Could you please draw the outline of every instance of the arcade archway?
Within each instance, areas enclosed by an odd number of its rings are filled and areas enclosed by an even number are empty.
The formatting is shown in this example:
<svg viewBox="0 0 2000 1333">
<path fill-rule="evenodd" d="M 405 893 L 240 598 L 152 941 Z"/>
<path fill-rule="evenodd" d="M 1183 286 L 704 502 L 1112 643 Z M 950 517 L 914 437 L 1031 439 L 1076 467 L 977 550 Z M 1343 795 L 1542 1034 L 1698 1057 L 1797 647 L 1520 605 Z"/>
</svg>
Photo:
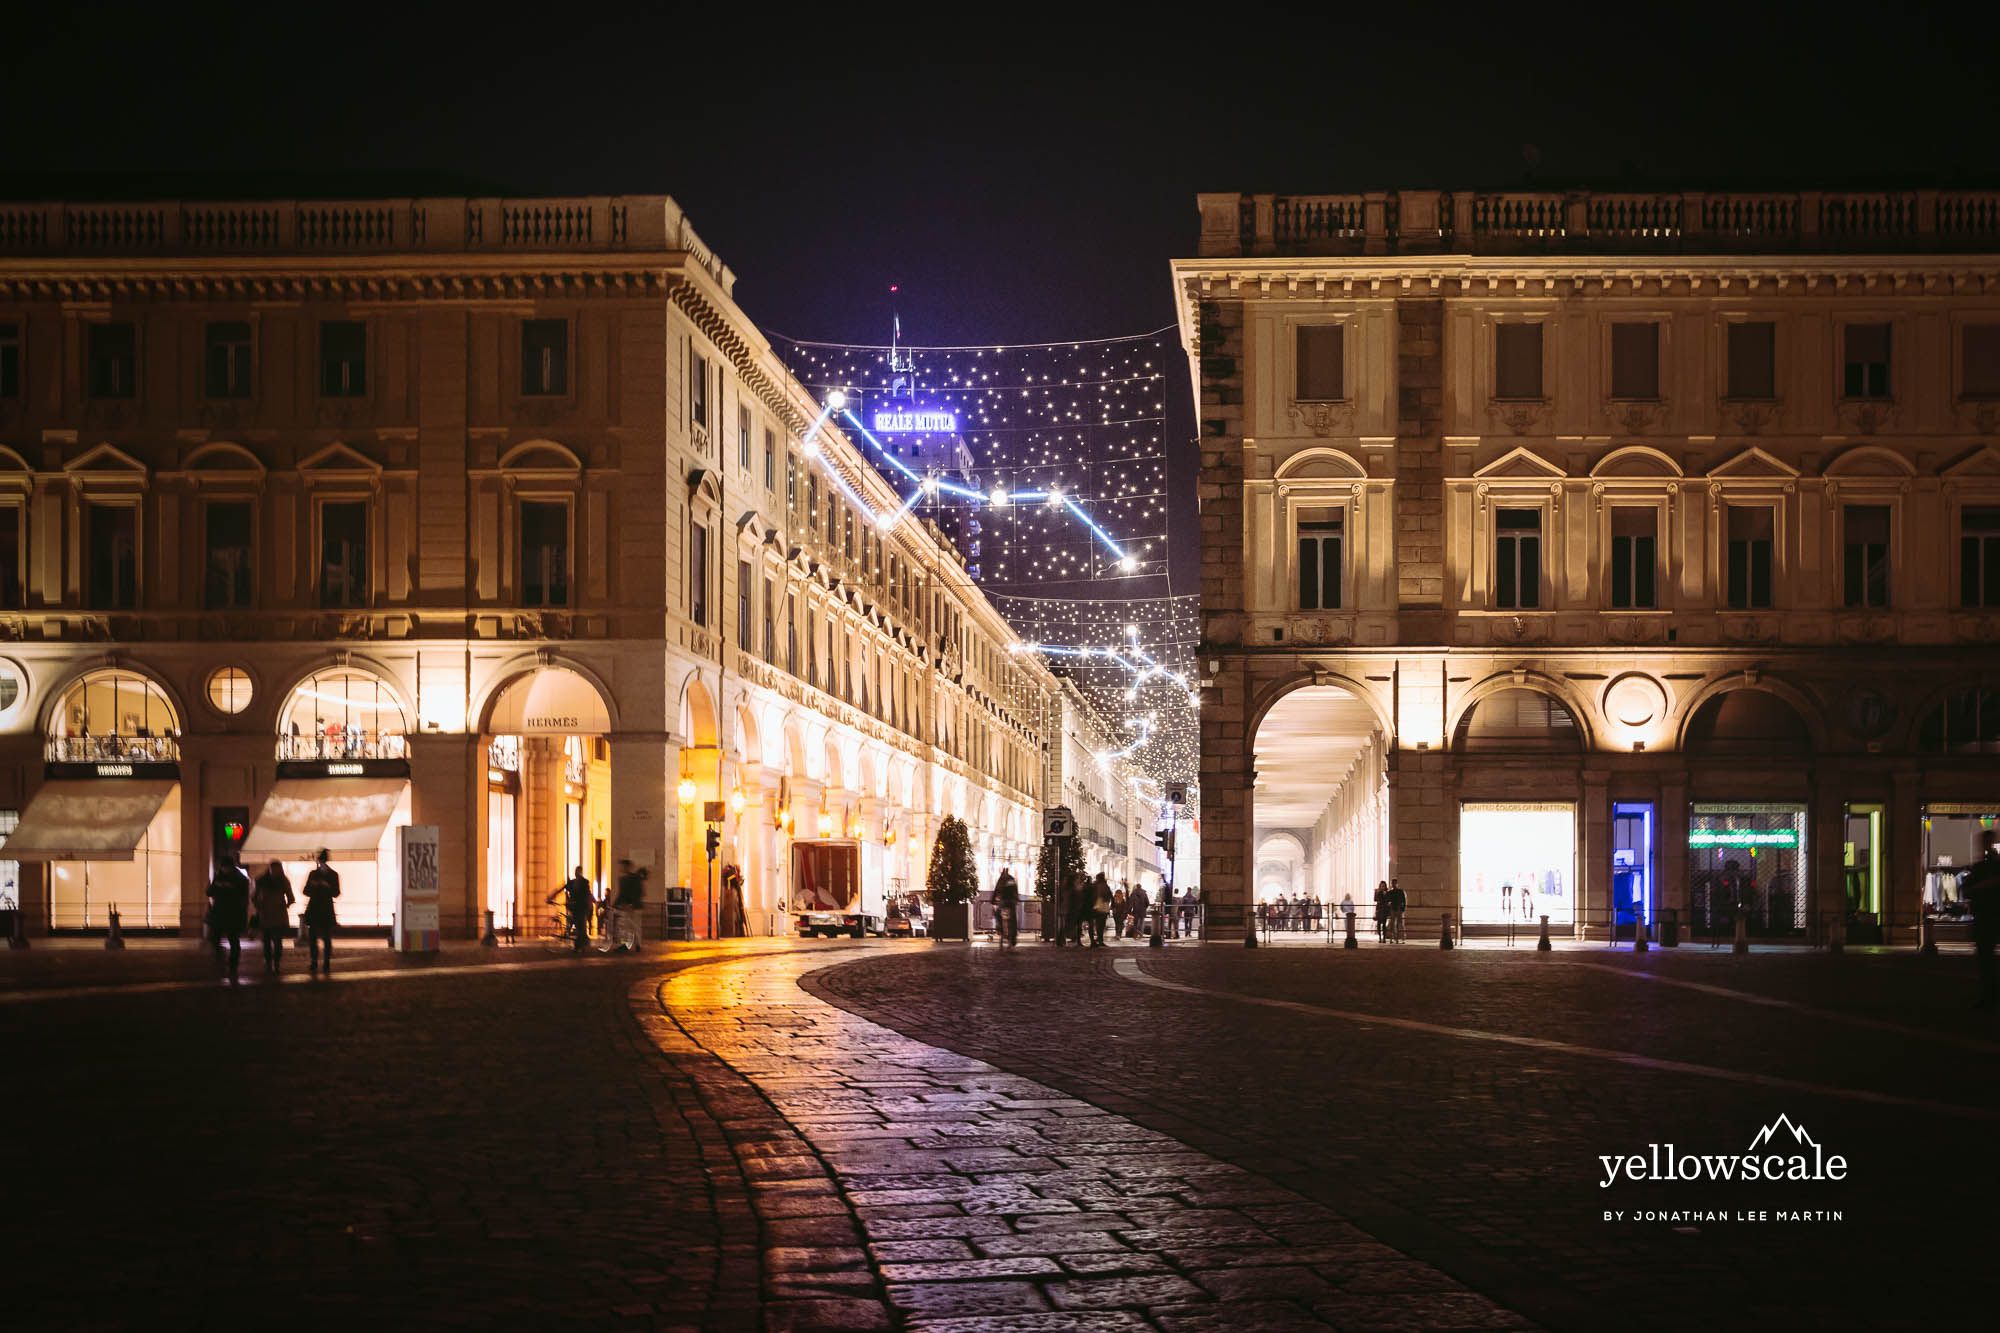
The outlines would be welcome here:
<svg viewBox="0 0 2000 1333">
<path fill-rule="evenodd" d="M 1324 912 L 1340 913 L 1351 903 L 1365 921 L 1370 915 L 1375 884 L 1388 876 L 1388 816 L 1387 747 L 1377 714 L 1366 700 L 1340 685 L 1311 685 L 1284 695 L 1264 714 L 1254 733 L 1255 779 L 1251 796 L 1253 871 L 1251 890 L 1256 909 L 1281 899 L 1290 904 L 1317 900 Z M 1309 913 L 1273 914 L 1265 919 L 1310 920 Z"/>
<path fill-rule="evenodd" d="M 495 693 L 482 726 L 486 752 L 485 813 L 485 905 L 501 930 L 528 930 L 555 911 L 545 900 L 580 867 L 601 900 L 615 877 L 615 857 L 611 844 L 611 713 L 597 686 L 578 672 L 559 666 L 541 666 L 517 675 Z"/>
</svg>

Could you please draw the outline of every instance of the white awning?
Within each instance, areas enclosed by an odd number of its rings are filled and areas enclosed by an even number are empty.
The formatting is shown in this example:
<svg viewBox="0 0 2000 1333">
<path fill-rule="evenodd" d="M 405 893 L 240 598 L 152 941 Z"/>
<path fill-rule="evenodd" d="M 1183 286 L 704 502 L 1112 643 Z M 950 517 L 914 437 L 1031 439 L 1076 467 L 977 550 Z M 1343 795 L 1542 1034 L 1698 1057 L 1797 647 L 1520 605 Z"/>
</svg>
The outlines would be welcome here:
<svg viewBox="0 0 2000 1333">
<path fill-rule="evenodd" d="M 247 867 L 271 860 L 310 861 L 322 847 L 336 860 L 371 860 L 376 856 L 385 832 L 410 783 L 405 778 L 341 778 L 333 779 L 282 779 L 276 782 L 256 818 L 239 854 Z"/>
<path fill-rule="evenodd" d="M 178 785 L 173 780 L 49 780 L 32 796 L 14 832 L 7 836 L 0 858 L 22 861 L 132 861 L 156 814 Z"/>
<path fill-rule="evenodd" d="M 612 731 L 608 711 L 596 688 L 580 674 L 561 668 L 548 666 L 516 680 L 504 689 L 494 703 L 486 730 L 490 735 L 580 734 L 604 735 Z"/>
</svg>

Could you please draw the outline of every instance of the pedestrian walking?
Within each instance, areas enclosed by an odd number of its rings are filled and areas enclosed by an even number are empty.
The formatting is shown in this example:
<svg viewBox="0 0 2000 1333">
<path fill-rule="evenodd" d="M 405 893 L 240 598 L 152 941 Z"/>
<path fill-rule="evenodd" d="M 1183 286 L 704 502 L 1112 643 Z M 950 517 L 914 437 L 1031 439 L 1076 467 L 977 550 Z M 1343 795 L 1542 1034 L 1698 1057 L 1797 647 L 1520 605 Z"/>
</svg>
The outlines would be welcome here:
<svg viewBox="0 0 2000 1333">
<path fill-rule="evenodd" d="M 1183 934 L 1192 936 L 1195 932 L 1199 905 L 1199 885 L 1190 885 L 1182 896 L 1182 918 Z"/>
<path fill-rule="evenodd" d="M 1400 886 L 1399 880 L 1391 879 L 1388 900 L 1393 939 L 1397 942 L 1405 942 L 1405 915 L 1407 907 L 1407 896 Z"/>
<path fill-rule="evenodd" d="M 1099 871 L 1091 882 L 1087 921 L 1089 926 L 1091 947 L 1104 947 L 1106 922 L 1111 909 L 1113 893 L 1105 872 Z"/>
<path fill-rule="evenodd" d="M 1146 890 L 1142 885 L 1132 890 L 1128 900 L 1128 922 L 1131 933 L 1135 935 L 1144 933 L 1151 904 Z"/>
<path fill-rule="evenodd" d="M 289 928 L 289 910 L 295 901 L 294 893 L 280 863 L 273 859 L 255 882 L 252 893 L 252 901 L 262 942 L 266 974 L 275 975 L 280 973 L 284 937 Z"/>
<path fill-rule="evenodd" d="M 309 976 L 323 969 L 330 977 L 333 935 L 336 924 L 334 901 L 340 894 L 339 875 L 330 867 L 328 850 L 322 848 L 317 852 L 315 867 L 308 874 L 302 890 L 306 905 L 301 919 L 308 937 Z"/>
<path fill-rule="evenodd" d="M 574 952 L 581 953 L 587 951 L 594 904 L 592 888 L 580 865 L 574 867 L 572 877 L 550 895 L 546 902 L 553 905 L 559 898 L 563 900 L 568 919 L 567 926 L 574 934 Z"/>
<path fill-rule="evenodd" d="M 1388 940 L 1390 888 L 1387 880 L 1380 880 L 1374 894 L 1374 921 L 1379 943 Z"/>
<path fill-rule="evenodd" d="M 1995 943 L 2000 943 L 2000 846 L 1995 846 L 2000 834 L 1990 829 L 1981 833 L 1982 856 L 1960 880 L 1960 895 L 1971 905 L 1979 984 L 1978 1006 L 1992 1008 L 2000 997 L 2000 975 L 1996 975 Z"/>
<path fill-rule="evenodd" d="M 1121 884 L 1114 894 L 1112 908 L 1113 936 L 1121 939 L 1125 937 L 1130 900 L 1127 888 Z"/>
<path fill-rule="evenodd" d="M 1068 914 L 1064 921 L 1070 941 L 1081 947 L 1085 944 L 1094 900 L 1094 880 L 1079 873 L 1073 880 Z"/>
<path fill-rule="evenodd" d="M 1010 869 L 1003 867 L 996 881 L 992 898 L 996 926 L 1002 945 L 1006 947 L 1018 947 L 1018 928 L 1019 886 Z"/>
<path fill-rule="evenodd" d="M 642 923 L 646 870 L 635 868 L 630 858 L 620 861 L 621 870 L 611 911 L 613 952 L 639 952 L 642 946 Z"/>
<path fill-rule="evenodd" d="M 248 878 L 230 855 L 226 854 L 219 859 L 215 875 L 207 889 L 212 940 L 218 964 L 223 964 L 226 944 L 228 977 L 231 984 L 239 984 L 241 934 L 246 930 L 250 888 Z"/>
</svg>

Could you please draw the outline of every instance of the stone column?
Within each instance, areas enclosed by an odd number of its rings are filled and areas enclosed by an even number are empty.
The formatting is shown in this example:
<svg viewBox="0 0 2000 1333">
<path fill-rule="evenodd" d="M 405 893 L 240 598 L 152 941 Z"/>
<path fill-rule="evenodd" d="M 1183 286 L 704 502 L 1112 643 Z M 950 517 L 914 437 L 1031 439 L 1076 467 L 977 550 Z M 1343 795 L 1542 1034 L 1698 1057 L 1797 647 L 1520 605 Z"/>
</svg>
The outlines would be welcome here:
<svg viewBox="0 0 2000 1333">
<path fill-rule="evenodd" d="M 1202 462 L 1200 489 L 1202 627 L 1199 666 L 1204 684 L 1201 706 L 1202 889 L 1210 938 L 1241 939 L 1244 931 L 1253 867 L 1250 819 L 1250 753 L 1246 728 L 1251 683 L 1243 650 L 1245 590 L 1245 530 L 1243 498 L 1247 454 L 1243 314 L 1240 302 L 1203 301 L 1199 308 L 1200 367 L 1199 421 Z"/>
<path fill-rule="evenodd" d="M 1397 343 L 1398 430 L 1394 492 L 1396 560 L 1400 617 L 1398 642 L 1405 645 L 1446 643 L 1444 612 L 1443 432 L 1444 338 L 1443 301 L 1436 299 L 1401 299 L 1397 300 Z"/>
<path fill-rule="evenodd" d="M 1845 911 L 1845 868 L 1844 847 L 1845 793 L 1849 776 L 1844 770 L 1837 769 L 1814 780 L 1808 815 L 1809 854 L 1805 860 L 1811 883 L 1802 887 L 1807 905 L 1806 935 L 1811 942 L 1825 943 L 1836 913 Z"/>
<path fill-rule="evenodd" d="M 662 919 L 665 890 L 679 881 L 674 812 L 678 751 L 663 733 L 629 732 L 610 736 L 610 762 L 612 773 L 611 853 L 613 860 L 628 859 L 649 870 L 646 891 L 649 924 Z"/>
<path fill-rule="evenodd" d="M 1893 789 L 1885 820 L 1887 880 L 1884 895 L 1884 943 L 1914 943 L 1920 918 L 1924 874 L 1921 773 L 1913 769 L 1900 769 L 1892 774 Z M 1892 937 L 1891 923 L 1905 933 Z"/>
<path fill-rule="evenodd" d="M 1243 657 L 1224 658 L 1223 670 L 1208 677 L 1211 686 L 1202 692 L 1201 725 L 1202 744 L 1201 791 L 1202 798 L 1201 887 L 1210 939 L 1241 940 L 1255 869 L 1250 797 L 1255 775 L 1251 768 L 1251 751 L 1245 725 L 1250 679 Z M 1176 894 L 1188 886 L 1175 885 Z"/>
<path fill-rule="evenodd" d="M 1668 908 L 1677 911 L 1684 935 L 1691 923 L 1691 908 L 1688 859 L 1689 804 L 1685 769 L 1664 776 L 1659 791 L 1656 855 L 1658 864 L 1657 904 L 1662 915 Z"/>
<path fill-rule="evenodd" d="M 1612 929 L 1611 873 L 1612 849 L 1611 805 L 1608 787 L 1609 773 L 1586 769 L 1583 774 L 1579 818 L 1579 858 L 1581 862 L 1577 898 L 1577 936 L 1582 937 L 1587 923 L 1602 919 Z"/>
<path fill-rule="evenodd" d="M 484 806 L 473 799 L 473 793 L 484 786 L 485 768 L 477 737 L 463 733 L 413 733 L 406 738 L 411 778 L 411 824 L 439 827 L 439 906 L 441 934 L 445 938 L 476 938 L 479 932 L 480 884 L 477 855 L 480 841 L 474 820 L 484 820 Z"/>
<path fill-rule="evenodd" d="M 1460 904 L 1455 870 L 1459 831 L 1455 789 L 1446 754 L 1433 750 L 1405 750 L 1392 751 L 1389 757 L 1390 877 L 1400 882 L 1411 910 L 1426 913 L 1451 911 L 1456 927 Z"/>
</svg>

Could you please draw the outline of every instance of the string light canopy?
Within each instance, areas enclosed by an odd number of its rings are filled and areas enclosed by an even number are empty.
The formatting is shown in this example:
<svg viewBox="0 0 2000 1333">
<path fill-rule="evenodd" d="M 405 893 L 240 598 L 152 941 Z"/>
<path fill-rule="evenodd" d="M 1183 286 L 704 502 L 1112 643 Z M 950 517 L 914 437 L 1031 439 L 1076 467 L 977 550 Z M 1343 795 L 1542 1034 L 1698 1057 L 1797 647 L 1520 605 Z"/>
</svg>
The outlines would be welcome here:
<svg viewBox="0 0 2000 1333">
<path fill-rule="evenodd" d="M 794 375 L 824 405 L 802 448 L 823 465 L 813 441 L 829 422 L 865 445 L 865 456 L 901 499 L 891 510 L 870 503 L 833 467 L 820 469 L 866 520 L 886 531 L 913 516 L 934 525 L 964 556 L 966 572 L 1015 627 L 1014 651 L 1039 653 L 1053 670 L 1072 679 L 1103 718 L 1120 720 L 1132 743 L 1109 757 L 1128 759 L 1150 782 L 1193 782 L 1198 768 L 1197 692 L 1192 689 L 1198 599 L 1172 595 L 1168 569 L 1165 374 L 1175 350 L 1173 326 L 1120 338 L 990 346 L 913 346 L 902 342 L 899 321 L 889 345 L 816 342 L 775 335 L 772 341 Z"/>
</svg>

